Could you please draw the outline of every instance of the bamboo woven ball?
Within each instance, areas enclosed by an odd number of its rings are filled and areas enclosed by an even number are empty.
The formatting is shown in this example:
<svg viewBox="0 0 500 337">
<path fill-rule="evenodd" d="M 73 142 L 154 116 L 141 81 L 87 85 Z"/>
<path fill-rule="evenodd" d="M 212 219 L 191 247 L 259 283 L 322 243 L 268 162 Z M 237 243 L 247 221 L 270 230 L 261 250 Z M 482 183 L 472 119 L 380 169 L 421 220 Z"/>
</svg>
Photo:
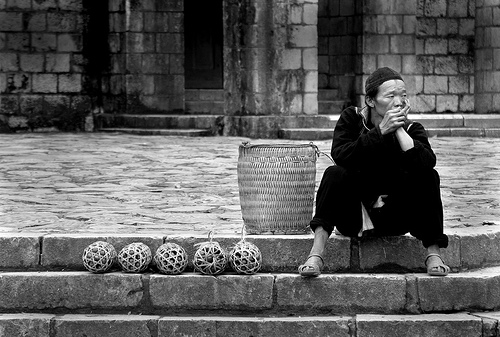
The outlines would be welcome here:
<svg viewBox="0 0 500 337">
<path fill-rule="evenodd" d="M 198 248 L 194 255 L 193 262 L 194 268 L 198 271 L 203 274 L 214 275 L 222 273 L 225 269 L 227 265 L 228 261 L 227 254 L 223 248 L 215 241 L 211 241 L 209 242 L 201 243 Z"/>
<path fill-rule="evenodd" d="M 233 248 L 230 253 L 229 259 L 231 267 L 235 271 L 239 274 L 248 274 L 248 275 L 257 273 L 261 269 L 262 257 L 261 252 L 257 246 L 249 242 L 243 240 L 237 243 Z"/>
<path fill-rule="evenodd" d="M 188 257 L 186 251 L 180 245 L 173 243 L 165 243 L 158 248 L 156 252 L 154 257 L 154 261 L 160 272 L 171 275 L 175 275 L 180 274 L 184 271 L 188 263 Z"/>
<path fill-rule="evenodd" d="M 142 272 L 147 269 L 152 259 L 151 251 L 149 247 L 143 243 L 138 242 L 134 242 L 122 248 L 118 254 L 118 263 L 124 272 L 137 273 Z"/>
<path fill-rule="evenodd" d="M 91 244 L 87 247 L 84 250 L 82 257 L 84 267 L 89 271 L 95 273 L 102 273 L 108 271 L 113 265 L 116 261 L 117 255 L 116 251 L 113 246 L 109 243 L 102 241 L 98 241 Z"/>
</svg>

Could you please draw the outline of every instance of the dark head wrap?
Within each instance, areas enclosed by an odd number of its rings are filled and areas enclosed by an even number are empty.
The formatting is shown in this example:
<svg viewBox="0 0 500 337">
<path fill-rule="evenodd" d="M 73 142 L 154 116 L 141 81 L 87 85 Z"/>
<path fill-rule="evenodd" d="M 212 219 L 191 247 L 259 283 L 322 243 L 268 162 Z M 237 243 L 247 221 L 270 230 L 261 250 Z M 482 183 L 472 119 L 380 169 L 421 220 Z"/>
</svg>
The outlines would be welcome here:
<svg viewBox="0 0 500 337">
<path fill-rule="evenodd" d="M 396 71 L 392 69 L 387 67 L 383 67 L 378 69 L 370 75 L 367 79 L 365 83 L 365 92 L 367 96 L 373 97 L 376 95 L 378 87 L 383 83 L 389 80 L 403 80 L 400 74 Z"/>
</svg>

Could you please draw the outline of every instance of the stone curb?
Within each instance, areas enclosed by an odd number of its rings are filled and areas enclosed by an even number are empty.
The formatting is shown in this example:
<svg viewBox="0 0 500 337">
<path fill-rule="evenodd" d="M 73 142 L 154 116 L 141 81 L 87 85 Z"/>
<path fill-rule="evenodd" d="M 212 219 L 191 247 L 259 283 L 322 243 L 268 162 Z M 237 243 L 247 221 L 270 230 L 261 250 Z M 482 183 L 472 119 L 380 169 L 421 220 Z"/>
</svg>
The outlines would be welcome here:
<svg viewBox="0 0 500 337">
<path fill-rule="evenodd" d="M 177 243 L 186 249 L 189 259 L 191 260 L 196 250 L 195 244 L 209 240 L 205 236 L 182 235 L 154 235 L 92 234 L 52 234 L 48 235 L 26 234 L 3 234 L 0 238 L 0 267 L 4 270 L 84 270 L 81 257 L 84 249 L 94 241 L 106 241 L 112 244 L 117 252 L 127 244 L 134 242 L 142 242 L 149 246 L 153 254 L 164 241 Z M 324 272 L 424 272 L 425 250 L 419 241 L 409 235 L 405 236 L 380 238 L 370 238 L 359 240 L 333 234 L 328 243 L 325 255 Z M 449 247 L 443 251 L 443 258 L 453 271 L 462 271 L 500 264 L 500 225 L 447 230 L 450 240 Z M 261 272 L 296 272 L 298 265 L 302 263 L 308 255 L 313 239 L 313 235 L 247 235 L 246 240 L 255 244 L 261 251 L 263 258 Z M 231 236 L 225 235 L 213 239 L 228 251 L 242 238 L 236 235 Z M 193 270 L 191 261 L 187 270 Z"/>
<path fill-rule="evenodd" d="M 210 276 L 190 273 L 174 276 L 155 274 L 130 274 L 122 273 L 92 274 L 88 272 L 0 272 L 0 312 L 8 313 L 25 312 L 58 313 L 78 312 L 83 313 L 121 313 L 164 314 L 201 313 L 287 315 L 319 315 L 323 314 L 348 315 L 364 313 L 377 314 L 403 314 L 446 313 L 475 310 L 500 310 L 500 293 L 494 291 L 500 287 L 500 266 L 471 272 L 450 275 L 446 277 L 433 277 L 426 274 L 324 274 L 316 278 L 303 278 L 296 274 L 258 274 L 250 276 L 232 275 Z"/>
<path fill-rule="evenodd" d="M 175 336 L 173 335 L 220 337 L 237 335 L 258 337 L 263 336 L 292 337 L 297 336 L 368 337 L 398 337 L 433 336 L 440 337 L 473 336 L 496 337 L 500 335 L 497 329 L 500 312 L 471 314 L 466 313 L 448 314 L 398 315 L 315 316 L 295 317 L 243 317 L 239 316 L 225 317 L 219 316 L 187 317 L 179 316 L 173 317 L 142 315 L 62 315 L 58 316 L 46 314 L 0 314 L 0 329 L 8 336 L 16 336 L 59 337 L 79 335 L 93 336 L 154 337 Z"/>
</svg>

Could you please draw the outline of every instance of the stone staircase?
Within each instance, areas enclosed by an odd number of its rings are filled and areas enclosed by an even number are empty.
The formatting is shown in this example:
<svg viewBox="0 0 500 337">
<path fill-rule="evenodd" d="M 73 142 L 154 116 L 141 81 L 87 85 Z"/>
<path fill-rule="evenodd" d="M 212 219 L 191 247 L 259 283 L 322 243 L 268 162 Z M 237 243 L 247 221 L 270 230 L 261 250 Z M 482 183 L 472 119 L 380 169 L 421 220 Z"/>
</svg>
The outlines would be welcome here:
<svg viewBox="0 0 500 337">
<path fill-rule="evenodd" d="M 500 137 L 500 115 L 453 114 L 410 114 L 409 118 L 416 122 L 420 122 L 426 129 L 430 137 L 436 136 L 441 137 Z M 332 139 L 334 129 L 340 115 L 319 115 L 314 117 L 314 122 L 309 126 L 294 127 L 284 124 L 279 131 L 279 138 L 297 140 L 317 140 Z"/>
<path fill-rule="evenodd" d="M 118 250 L 130 242 L 144 242 L 154 252 L 163 242 L 174 242 L 183 246 L 192 258 L 196 243 L 207 241 L 206 237 L 186 236 L 94 234 L 3 234 L 1 238 L 0 309 L 0 330 L 4 336 L 155 336 L 343 336 L 347 337 L 382 336 L 499 336 L 500 300 L 500 226 L 484 226 L 480 228 L 449 228 L 450 245 L 443 256 L 454 272 L 445 278 L 427 276 L 423 268 L 424 250 L 418 241 L 409 236 L 357 240 L 335 235 L 329 240 L 324 271 L 320 277 L 309 279 L 300 277 L 295 270 L 304 259 L 312 243 L 312 235 L 248 235 L 246 239 L 259 247 L 263 255 L 262 271 L 252 276 L 237 275 L 229 270 L 219 276 L 208 276 L 194 273 L 191 264 L 185 273 L 175 276 L 159 274 L 153 267 L 143 274 L 122 273 L 117 268 L 106 274 L 93 274 L 84 270 L 81 260 L 83 249 L 96 240 L 106 240 Z M 225 235 L 213 238 L 226 248 L 232 247 L 241 237 Z"/>
</svg>

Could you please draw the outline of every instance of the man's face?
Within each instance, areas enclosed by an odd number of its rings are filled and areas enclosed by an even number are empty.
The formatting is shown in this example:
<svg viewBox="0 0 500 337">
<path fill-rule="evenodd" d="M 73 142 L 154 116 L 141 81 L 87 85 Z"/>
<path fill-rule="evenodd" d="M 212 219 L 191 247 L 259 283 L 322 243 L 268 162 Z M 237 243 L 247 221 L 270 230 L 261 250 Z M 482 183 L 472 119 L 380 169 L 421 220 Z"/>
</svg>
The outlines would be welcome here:
<svg viewBox="0 0 500 337">
<path fill-rule="evenodd" d="M 368 99 L 368 103 L 379 116 L 383 117 L 387 111 L 395 109 L 400 109 L 404 107 L 407 103 L 407 99 L 406 88 L 405 83 L 401 80 L 396 79 L 394 80 L 390 80 L 385 82 L 378 88 L 378 92 L 375 98 L 371 99 L 371 98 Z"/>
</svg>

